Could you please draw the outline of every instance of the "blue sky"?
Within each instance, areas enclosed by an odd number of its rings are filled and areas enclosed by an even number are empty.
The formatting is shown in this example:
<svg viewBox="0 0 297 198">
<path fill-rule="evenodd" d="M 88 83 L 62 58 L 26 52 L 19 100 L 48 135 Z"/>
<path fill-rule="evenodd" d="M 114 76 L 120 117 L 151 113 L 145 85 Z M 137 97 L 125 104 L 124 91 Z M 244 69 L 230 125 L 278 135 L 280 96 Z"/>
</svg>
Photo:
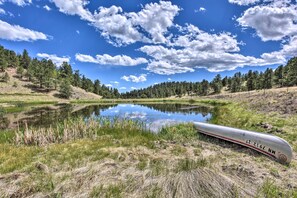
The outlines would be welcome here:
<svg viewBox="0 0 297 198">
<path fill-rule="evenodd" d="M 64 61 L 68 61 L 74 69 L 78 69 L 86 76 L 94 80 L 99 79 L 102 83 L 117 88 L 122 92 L 144 87 L 169 80 L 180 81 L 199 81 L 203 79 L 211 80 L 216 74 L 231 75 L 238 71 L 245 72 L 250 69 L 262 71 L 269 67 L 274 68 L 281 64 L 285 64 L 289 58 L 297 55 L 297 12 L 295 0 L 227 0 L 145 1 L 127 0 L 123 1 L 109 0 L 96 1 L 78 0 L 0 0 L 0 44 L 19 53 L 26 49 L 32 57 L 45 58 L 51 58 L 58 66 Z"/>
</svg>

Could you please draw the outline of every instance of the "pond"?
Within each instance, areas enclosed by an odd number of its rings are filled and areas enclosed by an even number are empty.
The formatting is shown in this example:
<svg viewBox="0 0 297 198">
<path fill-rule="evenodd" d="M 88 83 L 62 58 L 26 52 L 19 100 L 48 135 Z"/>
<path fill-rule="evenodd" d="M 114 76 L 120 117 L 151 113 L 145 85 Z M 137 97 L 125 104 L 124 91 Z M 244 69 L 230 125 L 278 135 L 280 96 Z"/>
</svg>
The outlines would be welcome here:
<svg viewBox="0 0 297 198">
<path fill-rule="evenodd" d="M 211 118 L 212 114 L 213 108 L 205 106 L 201 106 L 186 104 L 177 104 L 165 103 L 161 104 L 129 104 L 87 105 L 70 105 L 72 104 L 62 105 L 40 106 L 39 107 L 27 106 L 21 111 L 16 113 L 6 113 L 0 117 L 0 129 L 10 129 L 24 126 L 26 122 L 29 126 L 44 127 L 48 127 L 53 124 L 64 120 L 68 118 L 77 117 L 81 116 L 86 119 L 91 118 L 95 118 L 100 116 L 112 118 L 129 119 L 140 121 L 144 123 L 152 131 L 157 131 L 164 126 L 178 123 L 196 121 L 206 121 Z"/>
</svg>

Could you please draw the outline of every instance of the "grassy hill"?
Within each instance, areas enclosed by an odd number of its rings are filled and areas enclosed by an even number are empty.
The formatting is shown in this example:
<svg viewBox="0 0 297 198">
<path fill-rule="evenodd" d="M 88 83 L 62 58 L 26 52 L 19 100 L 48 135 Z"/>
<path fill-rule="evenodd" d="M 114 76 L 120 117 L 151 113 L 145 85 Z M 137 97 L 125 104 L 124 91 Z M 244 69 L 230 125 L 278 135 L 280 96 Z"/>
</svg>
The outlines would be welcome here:
<svg viewBox="0 0 297 198">
<path fill-rule="evenodd" d="M 9 81 L 7 82 L 0 81 L 0 101 L 23 101 L 27 102 L 32 101 L 39 102 L 37 101 L 43 102 L 50 101 L 65 102 L 69 101 L 59 97 L 59 93 L 58 90 L 48 90 L 39 88 L 38 86 L 29 81 L 25 78 L 20 78 L 16 73 L 16 68 L 9 68 L 5 71 L 9 74 Z M 102 98 L 102 97 L 93 93 L 87 92 L 80 88 L 72 86 L 72 95 L 70 100 L 74 99 L 83 100 L 97 100 Z M 0 72 L 0 76 L 4 76 L 4 72 Z"/>
</svg>

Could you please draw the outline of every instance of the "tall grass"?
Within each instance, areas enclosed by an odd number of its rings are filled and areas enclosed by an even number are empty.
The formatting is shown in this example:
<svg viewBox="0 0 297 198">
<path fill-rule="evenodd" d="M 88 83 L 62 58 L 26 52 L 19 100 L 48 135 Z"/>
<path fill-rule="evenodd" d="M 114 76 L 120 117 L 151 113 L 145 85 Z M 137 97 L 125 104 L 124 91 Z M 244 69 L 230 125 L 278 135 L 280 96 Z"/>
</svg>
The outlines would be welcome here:
<svg viewBox="0 0 297 198">
<path fill-rule="evenodd" d="M 99 136 L 104 135 L 116 135 L 120 130 L 122 133 L 121 138 L 125 133 L 133 131 L 144 132 L 144 125 L 143 123 L 130 120 L 114 118 L 108 118 L 100 117 L 97 119 L 90 119 L 86 120 L 80 117 L 75 119 L 69 119 L 65 120 L 62 124 L 58 124 L 54 127 L 44 128 L 29 128 L 26 123 L 24 129 L 19 129 L 15 132 L 14 143 L 17 145 L 31 145 L 42 146 L 47 145 L 53 143 L 64 143 L 68 141 L 87 138 L 91 139 L 95 139 Z"/>
</svg>

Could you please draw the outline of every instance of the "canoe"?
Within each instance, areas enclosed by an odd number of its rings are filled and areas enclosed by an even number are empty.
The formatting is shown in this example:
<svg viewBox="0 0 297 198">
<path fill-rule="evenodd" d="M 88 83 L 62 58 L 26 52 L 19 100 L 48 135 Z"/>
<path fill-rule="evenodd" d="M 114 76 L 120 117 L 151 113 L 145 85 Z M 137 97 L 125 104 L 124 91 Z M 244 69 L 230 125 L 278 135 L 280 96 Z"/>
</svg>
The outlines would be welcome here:
<svg viewBox="0 0 297 198">
<path fill-rule="evenodd" d="M 282 163 L 290 163 L 292 159 L 293 154 L 292 153 L 292 149 L 288 142 L 283 139 L 276 136 L 267 134 L 250 131 L 234 128 L 211 124 L 198 122 L 194 122 L 195 128 L 201 133 L 221 139 L 248 147 L 266 155 L 273 158 Z"/>
</svg>

